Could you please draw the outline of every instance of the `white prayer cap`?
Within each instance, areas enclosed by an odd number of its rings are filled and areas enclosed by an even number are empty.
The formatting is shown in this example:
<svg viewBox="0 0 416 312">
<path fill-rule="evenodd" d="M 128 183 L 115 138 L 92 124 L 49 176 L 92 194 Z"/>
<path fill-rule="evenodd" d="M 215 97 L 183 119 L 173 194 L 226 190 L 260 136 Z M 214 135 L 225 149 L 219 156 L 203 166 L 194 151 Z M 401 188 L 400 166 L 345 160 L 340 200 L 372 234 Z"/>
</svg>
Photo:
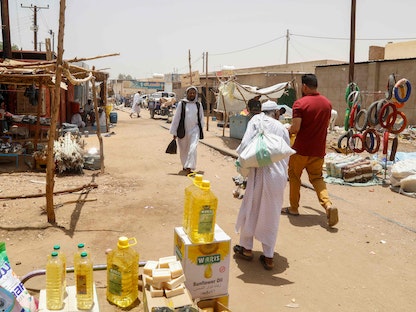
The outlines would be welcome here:
<svg viewBox="0 0 416 312">
<path fill-rule="evenodd" d="M 262 104 L 261 110 L 263 111 L 278 110 L 279 108 L 276 102 L 269 100 L 263 103 Z"/>
</svg>

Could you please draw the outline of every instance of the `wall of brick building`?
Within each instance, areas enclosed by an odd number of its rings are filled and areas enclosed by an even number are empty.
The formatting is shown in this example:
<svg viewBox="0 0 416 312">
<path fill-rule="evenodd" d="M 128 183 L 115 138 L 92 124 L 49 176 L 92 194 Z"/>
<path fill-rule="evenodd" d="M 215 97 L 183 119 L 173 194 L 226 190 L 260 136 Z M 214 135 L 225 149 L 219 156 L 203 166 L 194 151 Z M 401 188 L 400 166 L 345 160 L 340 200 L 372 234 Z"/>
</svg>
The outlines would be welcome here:
<svg viewBox="0 0 416 312">
<path fill-rule="evenodd" d="M 416 58 L 411 59 L 389 60 L 358 63 L 354 67 L 354 80 L 360 88 L 363 98 L 362 108 L 368 108 L 371 103 L 379 99 L 385 98 L 385 94 L 389 75 L 394 73 L 397 79 L 406 78 L 412 83 L 416 84 Z M 349 70 L 349 64 L 341 64 L 343 65 L 318 66 L 315 72 L 318 78 L 319 84 L 319 91 L 330 99 L 334 107 L 338 112 L 338 117 L 335 125 L 343 126 L 344 117 L 347 106 L 345 98 L 346 88 L 348 84 Z M 416 125 L 416 109 L 415 105 L 416 99 L 416 91 L 413 90 L 408 101 L 400 110 L 404 112 L 408 120 L 408 125 Z"/>
</svg>

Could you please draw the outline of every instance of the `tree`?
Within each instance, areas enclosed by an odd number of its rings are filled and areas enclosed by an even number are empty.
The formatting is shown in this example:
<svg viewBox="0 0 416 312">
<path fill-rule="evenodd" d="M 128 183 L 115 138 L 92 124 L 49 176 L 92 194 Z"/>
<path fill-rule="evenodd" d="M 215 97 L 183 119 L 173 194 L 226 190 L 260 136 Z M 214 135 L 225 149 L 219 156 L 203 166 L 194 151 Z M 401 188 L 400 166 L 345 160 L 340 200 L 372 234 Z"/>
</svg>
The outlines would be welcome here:
<svg viewBox="0 0 416 312">
<path fill-rule="evenodd" d="M 17 51 L 21 49 L 17 46 L 17 45 L 13 44 L 12 47 L 12 51 Z M 0 49 L 3 50 L 3 42 L 0 42 Z"/>
</svg>

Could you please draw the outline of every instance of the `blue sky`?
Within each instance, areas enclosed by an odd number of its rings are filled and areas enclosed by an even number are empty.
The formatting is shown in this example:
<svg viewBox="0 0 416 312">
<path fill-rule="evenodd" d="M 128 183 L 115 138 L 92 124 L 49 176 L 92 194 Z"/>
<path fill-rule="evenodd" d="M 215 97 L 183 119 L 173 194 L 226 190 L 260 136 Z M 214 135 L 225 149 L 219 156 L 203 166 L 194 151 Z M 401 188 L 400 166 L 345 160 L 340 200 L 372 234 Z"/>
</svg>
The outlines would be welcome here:
<svg viewBox="0 0 416 312">
<path fill-rule="evenodd" d="M 208 71 L 217 71 L 226 66 L 233 66 L 237 68 L 282 64 L 286 63 L 286 34 L 289 30 L 288 63 L 327 59 L 349 61 L 351 0 L 208 0 L 146 0 L 67 0 L 65 16 L 64 59 L 81 58 L 116 53 L 121 55 L 87 62 L 97 69 L 107 68 L 111 78 L 117 78 L 118 74 L 128 74 L 135 78 L 147 78 L 156 73 L 185 73 L 189 72 L 188 53 L 190 49 L 192 70 L 204 71 L 202 56 L 204 52 L 208 52 Z M 364 61 L 368 60 L 368 49 L 370 45 L 385 46 L 389 41 L 396 42 L 416 39 L 416 29 L 414 25 L 414 13 L 416 9 L 416 0 L 357 0 L 355 61 Z M 39 29 L 38 43 L 53 37 L 48 33 L 51 29 L 55 34 L 55 52 L 58 37 L 59 15 L 59 0 L 9 0 L 11 35 L 12 43 L 29 50 L 33 49 L 33 9 L 23 8 L 28 6 L 49 7 L 49 9 L 39 9 L 37 15 Z M 41 43 L 41 50 L 46 48 Z"/>
</svg>

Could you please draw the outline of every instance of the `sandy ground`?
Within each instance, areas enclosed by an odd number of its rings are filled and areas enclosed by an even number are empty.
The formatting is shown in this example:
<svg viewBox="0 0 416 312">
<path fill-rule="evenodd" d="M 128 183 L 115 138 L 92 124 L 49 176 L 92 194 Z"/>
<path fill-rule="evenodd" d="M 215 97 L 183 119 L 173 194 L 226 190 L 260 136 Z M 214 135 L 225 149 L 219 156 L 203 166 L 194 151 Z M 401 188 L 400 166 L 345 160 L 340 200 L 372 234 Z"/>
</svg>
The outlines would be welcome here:
<svg viewBox="0 0 416 312">
<path fill-rule="evenodd" d="M 339 209 L 340 222 L 334 229 L 328 229 L 323 209 L 319 205 L 314 192 L 306 187 L 302 189 L 300 217 L 282 215 L 275 253 L 275 270 L 265 271 L 258 260 L 261 250 L 260 243 L 255 243 L 255 258 L 252 262 L 231 258 L 229 275 L 229 306 L 232 311 L 282 311 L 294 308 L 300 311 L 413 311 L 416 304 L 416 210 L 415 199 L 395 193 L 385 186 L 355 187 L 330 184 L 328 188 L 331 197 Z M 88 192 L 56 196 L 54 200 L 57 225 L 48 224 L 45 212 L 45 198 L 2 200 L 0 206 L 0 239 L 6 242 L 7 252 L 14 271 L 21 277 L 32 271 L 45 268 L 47 254 L 51 252 L 53 244 L 60 244 L 68 257 L 68 265 L 72 265 L 72 256 L 79 242 L 84 242 L 95 264 L 106 264 L 106 249 L 115 247 L 119 236 L 135 237 L 139 243 L 134 247 L 140 254 L 140 261 L 155 260 L 161 257 L 173 255 L 173 229 L 182 224 L 184 190 L 191 180 L 178 174 L 181 167 L 178 155 L 164 154 L 165 149 L 171 138 L 166 129 L 170 126 L 162 119 L 150 120 L 147 110 L 142 112 L 143 118 L 130 119 L 127 112 L 118 111 L 118 122 L 112 130 L 115 134 L 104 138 L 105 172 L 85 170 L 84 175 L 56 176 L 55 191 L 70 189 L 95 181 L 99 187 Z M 198 167 L 211 182 L 213 191 L 219 198 L 217 222 L 232 239 L 232 246 L 238 242 L 238 234 L 234 232 L 235 221 L 241 201 L 231 196 L 235 186 L 231 178 L 236 175 L 233 158 L 209 146 L 215 146 L 232 152 L 239 140 L 229 139 L 227 130 L 222 137 L 222 129 L 211 123 L 203 143 L 198 146 Z M 44 193 L 45 189 L 45 173 L 25 171 L 26 166 L 21 160 L 20 171 L 14 171 L 14 163 L 0 163 L 1 175 L 0 196 Z M 101 311 L 121 311 L 106 301 L 106 271 L 95 271 L 94 275 Z M 28 279 L 25 285 L 36 298 L 45 286 L 44 276 Z M 96 136 L 85 137 L 86 148 L 99 147 Z M 139 302 L 129 311 L 143 311 L 142 293 Z M 67 285 L 74 285 L 73 274 L 69 273 Z M 399 144 L 399 150 L 403 147 L 414 151 L 413 145 Z M 284 206 L 288 206 L 288 188 L 286 188 Z"/>
</svg>

